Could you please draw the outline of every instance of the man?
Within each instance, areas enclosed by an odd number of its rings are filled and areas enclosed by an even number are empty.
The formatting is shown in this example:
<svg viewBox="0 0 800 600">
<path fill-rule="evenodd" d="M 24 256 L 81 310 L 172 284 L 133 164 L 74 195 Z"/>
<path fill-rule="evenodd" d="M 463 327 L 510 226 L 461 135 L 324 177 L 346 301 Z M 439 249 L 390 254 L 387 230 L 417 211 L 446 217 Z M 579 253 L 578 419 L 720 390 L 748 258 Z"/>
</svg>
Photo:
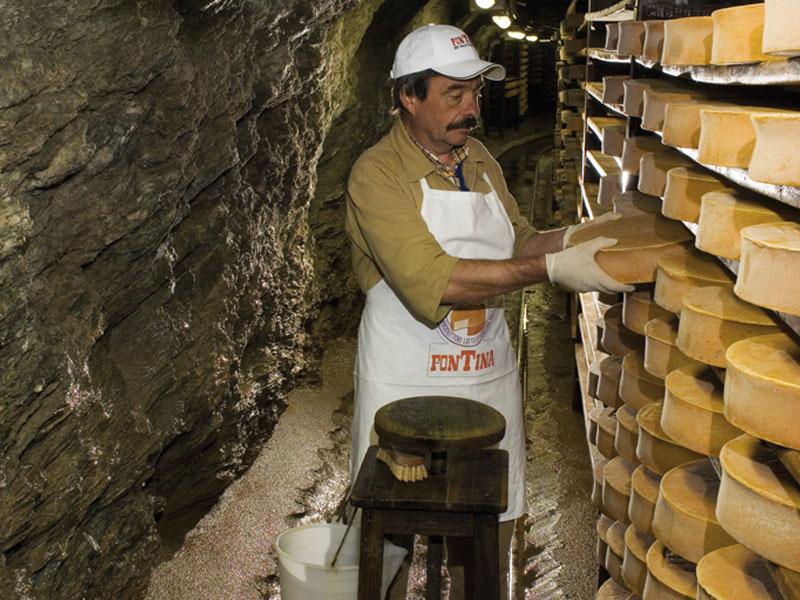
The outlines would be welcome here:
<svg viewBox="0 0 800 600">
<path fill-rule="evenodd" d="M 500 80 L 506 75 L 503 66 L 480 60 L 469 38 L 459 29 L 445 25 L 430 25 L 413 31 L 399 44 L 391 73 L 394 84 L 394 103 L 401 116 L 387 136 L 357 159 L 349 179 L 346 229 L 351 239 L 354 270 L 367 298 L 359 330 L 355 380 L 355 412 L 352 428 L 351 475 L 354 479 L 368 446 L 377 442 L 372 427 L 375 411 L 395 399 L 429 395 L 459 396 L 485 402 L 503 413 L 508 427 L 500 446 L 509 452 L 509 504 L 501 519 L 500 554 L 509 548 L 514 520 L 525 513 L 525 451 L 520 384 L 502 308 L 501 294 L 538 282 L 550 281 L 576 291 L 629 291 L 633 289 L 610 278 L 593 260 L 597 250 L 617 243 L 606 237 L 565 249 L 567 236 L 590 223 L 537 233 L 521 215 L 505 184 L 500 167 L 481 143 L 467 135 L 477 124 L 483 79 Z M 451 577 L 451 598 L 463 598 L 463 575 L 459 548 L 449 544 L 448 567 Z M 405 598 L 404 581 L 392 591 L 392 598 Z M 505 583 L 508 560 L 501 560 L 501 583 Z"/>
</svg>

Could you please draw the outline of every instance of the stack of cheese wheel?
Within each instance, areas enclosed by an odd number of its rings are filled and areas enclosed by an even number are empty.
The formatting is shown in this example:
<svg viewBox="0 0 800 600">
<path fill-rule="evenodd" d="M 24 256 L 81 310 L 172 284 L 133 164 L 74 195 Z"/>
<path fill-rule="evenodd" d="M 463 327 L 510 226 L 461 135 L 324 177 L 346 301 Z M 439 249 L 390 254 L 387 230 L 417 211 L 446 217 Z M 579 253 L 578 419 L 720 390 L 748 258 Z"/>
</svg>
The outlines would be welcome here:
<svg viewBox="0 0 800 600">
<path fill-rule="evenodd" d="M 643 114 L 644 100 L 644 91 L 651 88 L 666 89 L 676 89 L 678 85 L 667 80 L 651 78 L 649 79 L 630 79 L 623 82 L 624 93 L 623 102 L 623 112 L 627 115 L 633 117 L 641 117 Z"/>
<path fill-rule="evenodd" d="M 631 493 L 631 477 L 636 466 L 621 456 L 616 456 L 607 463 L 604 469 L 602 496 L 603 513 L 614 519 L 626 524 L 630 522 L 628 516 L 628 506 Z"/>
<path fill-rule="evenodd" d="M 661 482 L 653 520 L 653 527 L 656 538 L 675 554 L 693 563 L 697 563 L 707 552 L 735 543 L 734 539 L 721 527 L 716 517 L 716 503 L 720 480 L 709 460 L 705 458 L 678 466 L 664 475 Z"/>
<path fill-rule="evenodd" d="M 626 586 L 621 576 L 621 568 L 624 555 L 625 546 L 624 537 L 628 525 L 619 521 L 615 521 L 609 528 L 606 534 L 606 540 L 608 547 L 606 555 L 605 568 L 613 580 L 621 586 Z"/>
<path fill-rule="evenodd" d="M 800 266 L 800 224 L 793 222 L 776 222 L 748 226 L 741 230 L 741 252 L 740 263 L 734 292 L 744 300 L 763 307 L 800 317 L 800 282 L 797 277 L 786 277 L 790 273 L 797 273 Z"/>
<path fill-rule="evenodd" d="M 635 333 L 626 328 L 622 322 L 622 303 L 611 306 L 604 314 L 603 319 L 604 325 L 602 335 L 600 339 L 600 345 L 602 350 L 609 354 L 622 357 L 626 356 L 629 352 L 639 349 L 643 350 L 645 342 L 644 336 Z"/>
<path fill-rule="evenodd" d="M 631 190 L 626 192 L 620 193 L 614 196 L 612 201 L 614 208 L 614 212 L 626 216 L 636 216 L 646 214 L 655 214 L 660 213 L 662 201 L 659 197 L 646 194 L 636 190 Z"/>
<path fill-rule="evenodd" d="M 729 106 L 725 107 L 702 108 L 700 112 L 701 127 L 698 148 L 697 160 L 701 163 L 715 166 L 747 169 L 750 164 L 756 140 L 756 131 L 751 117 L 767 114 L 781 114 L 779 109 L 754 106 Z"/>
<path fill-rule="evenodd" d="M 724 391 L 724 412 L 729 421 L 746 432 L 759 438 L 795 450 L 800 450 L 800 347 L 788 334 L 776 333 L 771 335 L 752 337 L 731 345 L 726 354 L 727 362 L 726 381 Z"/>
<path fill-rule="evenodd" d="M 622 192 L 622 173 L 610 173 L 602 176 L 601 175 L 598 192 L 598 203 L 602 206 L 612 206 L 614 197 Z"/>
<path fill-rule="evenodd" d="M 627 172 L 633 175 L 638 175 L 641 157 L 649 152 L 662 151 L 667 149 L 656 136 L 634 136 L 625 139 L 623 146 L 623 152 L 621 158 L 621 164 L 623 171 Z"/>
<path fill-rule="evenodd" d="M 779 185 L 800 186 L 800 159 L 798 155 L 798 135 L 800 135 L 800 112 L 783 111 L 776 113 L 754 113 L 751 120 L 755 129 L 756 141 L 748 167 L 748 176 L 755 181 Z"/>
<path fill-rule="evenodd" d="M 636 448 L 638 440 L 638 424 L 636 420 L 636 410 L 627 405 L 623 405 L 616 411 L 617 421 L 617 427 L 614 440 L 614 446 L 620 456 L 624 457 L 631 464 L 638 465 L 639 461 L 636 455 Z"/>
<path fill-rule="evenodd" d="M 755 195 L 727 188 L 705 193 L 702 198 L 695 242 L 697 248 L 714 255 L 735 260 L 740 259 L 741 237 L 741 230 L 746 227 L 762 223 L 768 223 L 783 220 L 779 212 L 767 206 Z"/>
<path fill-rule="evenodd" d="M 663 400 L 664 394 L 664 387 L 663 380 L 652 375 L 645 370 L 643 352 L 637 350 L 629 353 L 623 358 L 619 393 L 624 403 L 637 411 L 652 403 Z"/>
<path fill-rule="evenodd" d="M 618 281 L 631 284 L 655 282 L 657 261 L 663 255 L 686 246 L 693 241 L 693 236 L 683 224 L 654 214 L 639 215 L 596 224 L 596 226 L 575 232 L 569 239 L 569 244 L 573 245 L 602 236 L 617 239 L 617 245 L 599 250 L 595 256 L 596 263 L 611 276 Z"/>
<path fill-rule="evenodd" d="M 606 24 L 606 34 L 604 48 L 606 50 L 616 52 L 619 38 L 619 22 L 610 22 Z"/>
<path fill-rule="evenodd" d="M 643 21 L 623 21 L 619 23 L 619 37 L 617 47 L 617 51 L 619 55 L 628 56 L 639 56 L 642 54 L 645 34 L 645 27 Z"/>
<path fill-rule="evenodd" d="M 622 357 L 613 355 L 609 355 L 600 360 L 599 365 L 599 375 L 594 397 L 606 406 L 613 408 L 617 408 L 623 405 L 622 399 L 619 395 L 619 383 L 621 375 L 622 365 Z"/>
<path fill-rule="evenodd" d="M 670 149 L 663 151 L 648 153 L 643 155 L 640 160 L 639 176 L 637 185 L 639 191 L 652 196 L 664 197 L 668 171 L 677 167 L 689 167 L 693 164 L 677 151 Z"/>
<path fill-rule="evenodd" d="M 708 286 L 734 286 L 730 275 L 714 258 L 702 253 L 694 251 L 690 252 L 678 251 L 661 257 L 658 262 L 655 286 L 653 297 L 655 302 L 667 310 L 674 313 L 680 313 L 682 296 L 688 291 L 697 288 Z"/>
<path fill-rule="evenodd" d="M 643 21 L 645 29 L 645 36 L 643 46 L 642 58 L 647 61 L 652 62 L 659 62 L 663 51 L 664 27 L 664 20 L 651 20 Z"/>
<path fill-rule="evenodd" d="M 678 318 L 673 314 L 668 312 L 667 316 L 658 317 L 651 320 L 646 324 L 644 332 L 646 340 L 643 365 L 646 371 L 655 377 L 664 380 L 674 370 L 682 366 L 701 364 L 683 354 L 678 348 L 676 343 L 678 328 Z"/>
<path fill-rule="evenodd" d="M 590 442 L 596 446 L 598 426 L 597 422 L 600 414 L 606 408 L 601 406 L 594 406 L 587 414 L 588 419 L 587 426 L 588 428 L 587 433 L 587 437 Z"/>
<path fill-rule="evenodd" d="M 732 104 L 725 102 L 705 99 L 703 100 L 690 100 L 679 102 L 672 102 L 667 104 L 664 115 L 664 123 L 662 133 L 662 141 L 667 145 L 684 148 L 696 149 L 699 144 L 701 125 L 700 115 L 702 109 L 728 106 Z"/>
<path fill-rule="evenodd" d="M 800 571 L 800 544 L 797 539 L 800 528 L 800 484 L 781 462 L 775 452 L 764 442 L 752 436 L 745 434 L 725 444 L 720 455 L 720 461 L 723 473 L 717 501 L 716 517 L 728 534 L 752 551 L 777 564 L 794 571 Z"/>
<path fill-rule="evenodd" d="M 711 56 L 711 63 L 716 65 L 758 62 L 773 58 L 762 52 L 762 39 L 764 28 L 764 3 L 730 7 L 716 10 L 711 13 L 713 21 L 713 36 Z"/>
<path fill-rule="evenodd" d="M 667 172 L 662 207 L 662 214 L 668 218 L 696 223 L 699 219 L 701 208 L 702 197 L 708 192 L 725 189 L 727 185 L 723 180 L 702 167 L 694 166 L 677 166 Z"/>
<path fill-rule="evenodd" d="M 621 156 L 624 139 L 626 135 L 627 124 L 623 118 L 611 117 L 591 117 L 589 120 L 591 125 L 600 130 L 601 146 L 602 153 L 611 156 Z"/>
<path fill-rule="evenodd" d="M 614 446 L 614 439 L 617 425 L 617 421 L 613 409 L 606 407 L 597 415 L 597 435 L 595 441 L 596 446 L 603 456 L 609 459 L 613 458 L 618 454 Z"/>
<path fill-rule="evenodd" d="M 599 510 L 603 511 L 602 498 L 603 476 L 605 466 L 609 460 L 601 454 L 594 444 L 590 443 L 589 447 L 592 459 L 593 471 L 593 477 L 594 479 L 592 493 L 592 504 Z"/>
<path fill-rule="evenodd" d="M 710 64 L 711 58 L 713 31 L 713 19 L 709 16 L 698 16 L 666 20 L 664 26 L 664 39 L 661 63 L 665 65 L 675 65 L 679 66 L 694 65 L 705 65 Z"/>
<path fill-rule="evenodd" d="M 734 295 L 732 288 L 725 286 L 708 286 L 688 291 L 683 295 L 677 341 L 678 348 L 689 357 L 713 366 L 726 367 L 725 352 L 731 343 L 753 336 L 778 332 L 776 323 L 764 309 L 743 301 Z"/>
<path fill-rule="evenodd" d="M 665 380 L 666 390 L 661 424 L 665 432 L 678 443 L 699 453 L 711 456 L 718 456 L 724 444 L 744 432 L 729 421 L 724 412 L 723 394 L 728 385 L 724 387 L 719 375 L 711 368 L 701 363 L 696 363 L 680 367 L 669 373 Z"/>
<path fill-rule="evenodd" d="M 628 509 L 629 518 L 639 531 L 648 536 L 653 536 L 652 522 L 662 477 L 649 469 L 644 465 L 640 465 L 633 471 L 631 482 L 631 496 Z"/>
<path fill-rule="evenodd" d="M 602 77 L 603 87 L 603 92 L 601 97 L 603 104 L 621 105 L 623 100 L 624 94 L 623 82 L 628 79 L 630 79 L 630 75 L 610 75 Z"/>
<path fill-rule="evenodd" d="M 800 31 L 795 20 L 797 7 L 794 0 L 766 0 L 765 7 L 764 33 L 762 43 L 762 51 L 767 54 L 781 56 L 795 56 L 800 55 Z"/>
<path fill-rule="evenodd" d="M 692 100 L 707 100 L 706 95 L 697 91 L 691 89 L 675 88 L 665 88 L 651 87 L 643 90 L 642 129 L 650 131 L 661 132 L 664 126 L 665 120 L 665 112 L 668 104 Z"/>
<path fill-rule="evenodd" d="M 648 569 L 643 596 L 643 600 L 694 600 L 697 583 L 694 564 L 671 554 L 668 549 L 657 539 L 649 548 L 646 559 Z"/>
<path fill-rule="evenodd" d="M 661 425 L 663 402 L 649 404 L 637 412 L 637 421 L 639 425 L 639 435 L 637 447 L 637 456 L 642 464 L 652 471 L 662 475 L 676 466 L 702 458 L 703 456 L 676 443 L 664 431 Z"/>
<path fill-rule="evenodd" d="M 595 599 L 598 600 L 630 600 L 632 594 L 628 589 L 618 584 L 612 579 L 607 579 L 598 589 Z"/>
<path fill-rule="evenodd" d="M 625 549 L 621 571 L 621 575 L 628 588 L 640 596 L 643 594 L 647 574 L 646 557 L 647 552 L 655 540 L 651 537 L 641 532 L 631 523 L 627 529 L 625 535 Z"/>
<path fill-rule="evenodd" d="M 740 544 L 734 544 L 708 553 L 697 563 L 696 572 L 698 588 L 697 596 L 698 600 L 764 600 L 785 599 L 770 573 L 770 569 L 764 559 Z"/>
<path fill-rule="evenodd" d="M 646 289 L 640 289 L 624 294 L 622 318 L 623 324 L 632 331 L 641 335 L 645 335 L 645 325 L 654 318 L 670 316 L 671 314 L 654 302 L 650 291 Z"/>
<path fill-rule="evenodd" d="M 605 559 L 607 548 L 607 532 L 609 528 L 615 521 L 606 515 L 601 513 L 596 524 L 597 538 L 597 554 L 598 564 L 603 565 L 605 564 Z"/>
</svg>

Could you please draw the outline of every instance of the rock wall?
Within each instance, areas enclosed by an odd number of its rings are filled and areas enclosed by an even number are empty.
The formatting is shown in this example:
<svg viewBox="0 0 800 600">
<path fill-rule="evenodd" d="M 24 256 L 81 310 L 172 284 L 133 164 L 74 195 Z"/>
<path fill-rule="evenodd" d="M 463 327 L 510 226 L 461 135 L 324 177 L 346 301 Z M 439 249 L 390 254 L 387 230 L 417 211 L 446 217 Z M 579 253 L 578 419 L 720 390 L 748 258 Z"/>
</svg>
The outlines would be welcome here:
<svg viewBox="0 0 800 600">
<path fill-rule="evenodd" d="M 411 28 L 429 21 L 456 22 L 466 9 L 445 0 L 172 0 L 25 0 L 0 0 L 0 281 L 0 598 L 141 598 L 151 566 L 167 557 L 220 492 L 249 465 L 284 410 L 288 391 L 317 376 L 319 354 L 327 339 L 355 329 L 360 298 L 349 272 L 349 253 L 341 227 L 344 183 L 352 160 L 384 132 L 389 122 L 388 91 L 380 93 L 397 41 Z"/>
</svg>

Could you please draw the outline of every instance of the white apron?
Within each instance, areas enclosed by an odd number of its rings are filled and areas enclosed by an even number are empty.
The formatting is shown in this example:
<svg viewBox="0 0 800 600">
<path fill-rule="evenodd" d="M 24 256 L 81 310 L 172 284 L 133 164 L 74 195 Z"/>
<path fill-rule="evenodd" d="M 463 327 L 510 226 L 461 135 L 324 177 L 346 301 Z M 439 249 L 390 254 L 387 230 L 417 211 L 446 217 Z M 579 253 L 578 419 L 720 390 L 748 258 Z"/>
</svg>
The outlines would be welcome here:
<svg viewBox="0 0 800 600">
<path fill-rule="evenodd" d="M 458 307 L 450 312 L 437 327 L 432 328 L 415 319 L 383 279 L 368 291 L 359 329 L 358 347 L 355 371 L 355 402 L 352 429 L 351 480 L 354 480 L 368 447 L 378 441 L 372 425 L 378 408 L 400 398 L 429 395 L 457 396 L 480 401 L 497 409 L 506 418 L 506 432 L 498 447 L 509 451 L 509 481 L 508 510 L 499 517 L 503 521 L 517 518 L 525 513 L 525 444 L 520 383 L 502 305 Z M 512 256 L 514 241 L 513 227 L 488 177 L 484 176 L 491 189 L 490 193 L 433 190 L 422 180 L 423 200 L 421 213 L 430 231 L 447 253 L 460 258 L 506 259 Z"/>
</svg>

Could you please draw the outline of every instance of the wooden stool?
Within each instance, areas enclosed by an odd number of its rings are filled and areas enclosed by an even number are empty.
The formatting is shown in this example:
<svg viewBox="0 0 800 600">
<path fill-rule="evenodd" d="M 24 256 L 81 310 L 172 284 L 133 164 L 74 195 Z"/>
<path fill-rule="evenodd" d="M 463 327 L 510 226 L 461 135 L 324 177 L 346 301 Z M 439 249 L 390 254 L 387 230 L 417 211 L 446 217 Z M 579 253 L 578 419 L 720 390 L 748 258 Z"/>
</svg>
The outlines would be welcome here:
<svg viewBox="0 0 800 600">
<path fill-rule="evenodd" d="M 508 452 L 495 449 L 473 449 L 448 451 L 443 474 L 412 483 L 398 481 L 386 465 L 377 459 L 378 446 L 371 446 L 361 466 L 350 497 L 351 504 L 362 510 L 358 600 L 379 600 L 383 559 L 384 535 L 389 533 L 429 535 L 426 599 L 439 599 L 441 583 L 442 536 L 471 538 L 473 545 L 473 563 L 465 568 L 465 575 L 472 574 L 472 585 L 465 581 L 467 598 L 477 600 L 498 600 L 499 591 L 498 536 L 498 515 L 507 509 Z"/>
</svg>

